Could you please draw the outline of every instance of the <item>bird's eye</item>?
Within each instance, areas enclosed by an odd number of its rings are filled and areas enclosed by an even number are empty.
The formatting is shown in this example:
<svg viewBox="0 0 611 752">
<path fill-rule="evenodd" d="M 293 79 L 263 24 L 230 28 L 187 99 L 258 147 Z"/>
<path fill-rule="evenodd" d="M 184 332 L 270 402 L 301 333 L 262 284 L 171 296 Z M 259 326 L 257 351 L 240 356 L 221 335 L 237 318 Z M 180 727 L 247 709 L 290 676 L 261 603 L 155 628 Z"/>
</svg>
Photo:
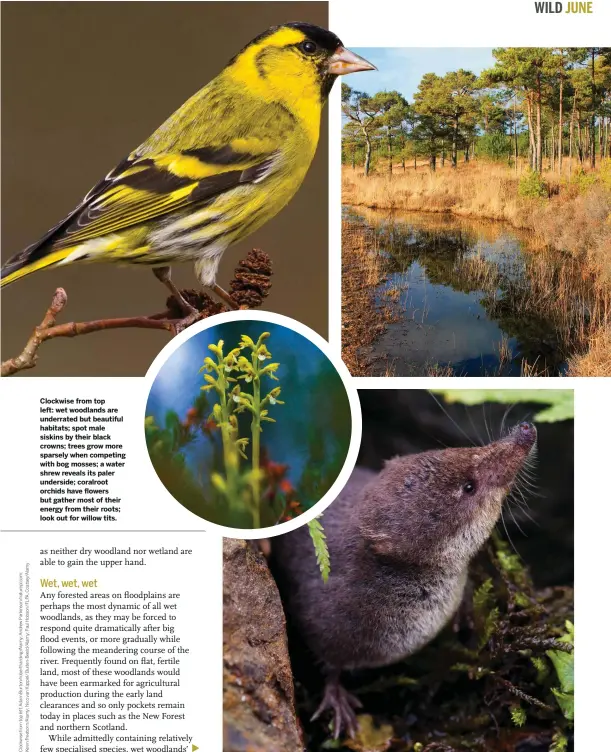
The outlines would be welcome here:
<svg viewBox="0 0 611 752">
<path fill-rule="evenodd" d="M 304 53 L 310 55 L 314 53 L 317 48 L 316 44 L 310 40 L 306 40 L 300 44 L 300 48 Z"/>
<path fill-rule="evenodd" d="M 470 481 L 463 486 L 463 492 L 470 495 L 474 493 L 476 489 L 476 486 L 474 482 Z"/>
</svg>

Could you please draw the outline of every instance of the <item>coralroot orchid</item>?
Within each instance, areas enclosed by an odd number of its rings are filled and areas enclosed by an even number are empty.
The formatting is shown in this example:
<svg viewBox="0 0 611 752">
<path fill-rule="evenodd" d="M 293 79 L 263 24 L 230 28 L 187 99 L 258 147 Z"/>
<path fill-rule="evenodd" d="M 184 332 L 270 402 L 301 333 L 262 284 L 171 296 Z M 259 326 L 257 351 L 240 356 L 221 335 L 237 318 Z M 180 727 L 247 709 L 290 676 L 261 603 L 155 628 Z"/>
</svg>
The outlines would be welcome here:
<svg viewBox="0 0 611 752">
<path fill-rule="evenodd" d="M 261 453 L 260 438 L 263 422 L 276 422 L 270 415 L 268 407 L 285 404 L 279 398 L 281 387 L 277 386 L 264 394 L 261 387 L 265 377 L 278 382 L 276 373 L 281 364 L 272 362 L 264 366 L 264 362 L 273 356 L 264 342 L 270 337 L 269 332 L 263 332 L 256 342 L 247 335 L 242 335 L 240 345 L 224 355 L 224 341 L 207 346 L 216 357 L 216 361 L 209 356 L 205 357 L 200 373 L 205 371 L 203 378 L 206 383 L 200 388 L 205 391 L 215 390 L 219 401 L 214 405 L 211 417 L 221 430 L 225 471 L 225 478 L 217 473 L 212 476 L 212 484 L 227 500 L 230 507 L 246 504 L 251 511 L 253 528 L 261 527 L 262 496 L 261 485 L 264 473 L 261 467 Z M 238 415 L 245 412 L 251 413 L 251 438 L 240 437 Z M 240 459 L 249 459 L 246 450 L 251 445 L 251 469 L 243 474 L 240 468 Z M 243 351 L 251 351 L 248 358 Z M 246 389 L 252 383 L 252 391 Z"/>
</svg>

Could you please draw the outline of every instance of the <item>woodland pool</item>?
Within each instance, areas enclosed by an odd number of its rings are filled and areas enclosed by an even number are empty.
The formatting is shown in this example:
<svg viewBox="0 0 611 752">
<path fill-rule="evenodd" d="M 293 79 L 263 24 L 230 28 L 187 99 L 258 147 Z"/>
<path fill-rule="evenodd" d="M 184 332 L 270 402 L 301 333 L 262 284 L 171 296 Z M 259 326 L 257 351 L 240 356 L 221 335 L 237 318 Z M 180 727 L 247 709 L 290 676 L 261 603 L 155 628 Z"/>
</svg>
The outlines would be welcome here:
<svg viewBox="0 0 611 752">
<path fill-rule="evenodd" d="M 374 287 L 373 304 L 386 312 L 387 326 L 367 349 L 370 375 L 416 376 L 426 374 L 480 376 L 561 375 L 567 372 L 567 359 L 581 348 L 593 298 L 579 261 L 570 256 L 532 248 L 527 236 L 503 223 L 468 220 L 445 214 L 403 213 L 344 207 L 343 219 L 351 231 L 364 233 L 368 251 L 382 260 L 382 281 Z"/>
</svg>

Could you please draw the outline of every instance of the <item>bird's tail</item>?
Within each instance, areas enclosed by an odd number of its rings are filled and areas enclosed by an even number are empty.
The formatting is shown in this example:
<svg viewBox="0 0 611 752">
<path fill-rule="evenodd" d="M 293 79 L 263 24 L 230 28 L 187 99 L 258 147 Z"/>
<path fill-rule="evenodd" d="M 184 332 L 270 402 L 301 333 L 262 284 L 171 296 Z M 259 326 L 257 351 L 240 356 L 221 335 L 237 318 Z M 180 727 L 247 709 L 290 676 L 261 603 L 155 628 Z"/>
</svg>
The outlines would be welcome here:
<svg viewBox="0 0 611 752">
<path fill-rule="evenodd" d="M 1 276 L 0 287 L 4 288 L 13 282 L 38 270 L 59 263 L 69 256 L 74 251 L 74 247 L 68 247 L 42 255 L 41 256 L 39 247 L 33 252 L 28 248 L 8 260 L 1 270 Z"/>
</svg>

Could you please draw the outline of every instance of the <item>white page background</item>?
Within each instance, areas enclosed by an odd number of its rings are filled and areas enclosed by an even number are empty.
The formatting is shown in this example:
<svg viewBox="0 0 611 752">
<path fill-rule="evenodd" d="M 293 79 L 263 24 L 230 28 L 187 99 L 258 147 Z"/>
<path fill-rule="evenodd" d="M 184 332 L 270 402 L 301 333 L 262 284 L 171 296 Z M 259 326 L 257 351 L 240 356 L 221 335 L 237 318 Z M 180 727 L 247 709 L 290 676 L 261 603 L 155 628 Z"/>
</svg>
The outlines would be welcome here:
<svg viewBox="0 0 611 752">
<path fill-rule="evenodd" d="M 126 539 L 134 546 L 153 548 L 156 540 L 167 546 L 177 544 L 197 550 L 194 567 L 182 572 L 182 592 L 189 594 L 189 644 L 198 646 L 187 681 L 189 702 L 195 701 L 199 710 L 191 735 L 203 751 L 220 752 L 222 711 L 221 557 L 220 540 L 213 535 L 193 532 L 200 529 L 199 519 L 175 502 L 158 480 L 151 468 L 143 438 L 144 380 L 123 378 L 95 379 L 12 378 L 1 381 L 2 427 L 0 438 L 2 465 L 2 530 L 40 531 L 2 533 L 2 570 L 5 582 L 4 608 L 1 621 L 3 654 L 1 694 L 3 749 L 16 750 L 17 668 L 18 664 L 17 579 L 29 561 L 32 582 L 49 573 L 38 566 L 37 550 L 52 545 L 88 545 L 91 540 L 103 540 L 104 545 L 121 545 Z M 608 712 L 604 687 L 610 666 L 605 646 L 608 581 L 609 520 L 611 454 L 609 437 L 611 389 L 610 379 L 494 379 L 494 388 L 574 388 L 576 408 L 576 499 L 575 508 L 577 619 L 577 738 L 579 750 L 600 750 Z M 585 46 L 611 44 L 611 0 L 594 0 L 594 15 L 536 15 L 532 1 L 471 0 L 461 3 L 439 0 L 417 3 L 404 0 L 365 2 L 361 0 L 330 0 L 330 26 L 349 47 Z M 39 401 L 41 396 L 103 397 L 126 417 L 124 423 L 112 426 L 113 436 L 124 445 L 129 462 L 112 494 L 124 497 L 120 522 L 107 532 L 56 532 L 70 527 L 63 524 L 43 525 L 38 521 L 39 477 Z M 332 346 L 339 350 L 340 316 L 340 206 L 341 198 L 339 85 L 330 97 L 330 337 Z M 359 388 L 429 388 L 434 381 L 424 378 L 388 380 L 358 379 Z M 434 379 L 435 388 L 482 388 L 482 379 Z M 122 585 L 145 589 L 148 585 L 134 567 L 133 574 L 123 576 Z M 30 725 L 30 749 L 40 749 L 41 738 L 35 721 Z M 182 533 L 120 532 L 136 530 L 190 531 Z M 157 583 L 176 573 L 154 572 Z"/>
</svg>

